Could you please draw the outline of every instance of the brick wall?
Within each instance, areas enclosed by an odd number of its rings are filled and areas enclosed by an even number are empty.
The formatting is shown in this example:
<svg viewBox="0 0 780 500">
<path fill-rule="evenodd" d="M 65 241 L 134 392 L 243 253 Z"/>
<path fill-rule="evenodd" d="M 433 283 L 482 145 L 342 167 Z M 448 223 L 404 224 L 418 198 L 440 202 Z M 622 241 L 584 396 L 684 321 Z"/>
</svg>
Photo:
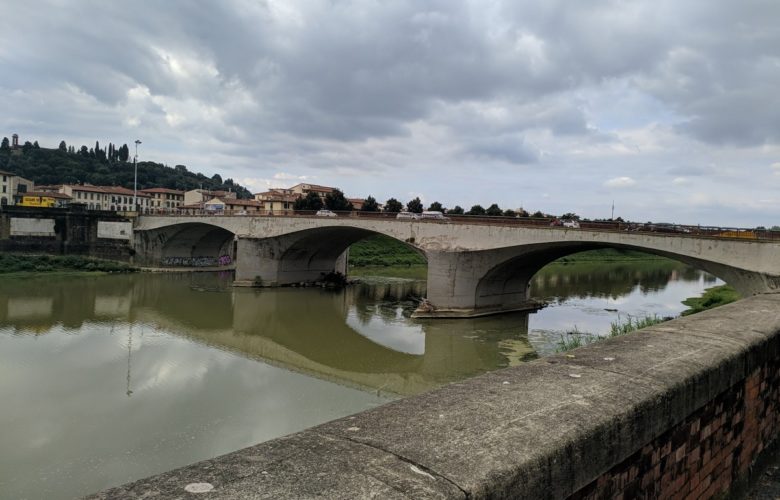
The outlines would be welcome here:
<svg viewBox="0 0 780 500">
<path fill-rule="evenodd" d="M 757 457 L 775 438 L 780 428 L 780 362 L 773 360 L 753 371 L 746 379 L 726 390 L 675 427 L 655 439 L 640 450 L 571 496 L 575 499 L 616 498 L 669 498 L 690 499 L 709 498 L 727 492 L 736 481 L 746 478 Z"/>
</svg>

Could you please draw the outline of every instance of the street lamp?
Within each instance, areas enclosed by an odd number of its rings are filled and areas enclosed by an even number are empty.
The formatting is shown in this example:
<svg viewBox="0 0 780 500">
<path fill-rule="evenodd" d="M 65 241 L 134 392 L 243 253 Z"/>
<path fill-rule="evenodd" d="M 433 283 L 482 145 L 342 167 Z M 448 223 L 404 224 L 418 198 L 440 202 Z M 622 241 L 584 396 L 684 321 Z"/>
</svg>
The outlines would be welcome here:
<svg viewBox="0 0 780 500">
<path fill-rule="evenodd" d="M 140 140 L 135 140 L 135 144 L 134 167 L 134 192 L 133 203 L 134 211 L 138 212 L 137 197 L 137 163 L 138 149 L 138 145 L 142 143 Z"/>
</svg>

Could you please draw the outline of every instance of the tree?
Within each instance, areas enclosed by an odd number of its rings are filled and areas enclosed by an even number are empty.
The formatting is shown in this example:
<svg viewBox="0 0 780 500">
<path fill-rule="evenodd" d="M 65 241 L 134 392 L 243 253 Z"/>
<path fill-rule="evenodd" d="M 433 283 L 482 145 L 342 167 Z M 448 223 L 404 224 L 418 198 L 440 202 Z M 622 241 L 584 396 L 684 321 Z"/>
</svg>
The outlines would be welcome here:
<svg viewBox="0 0 780 500">
<path fill-rule="evenodd" d="M 493 204 L 491 205 L 486 209 L 485 214 L 489 216 L 499 216 L 503 215 L 503 212 L 498 205 L 499 204 Z"/>
<path fill-rule="evenodd" d="M 25 141 L 22 147 L 23 152 L 26 153 L 27 153 L 33 149 L 34 147 L 32 143 L 28 141 Z"/>
<path fill-rule="evenodd" d="M 460 215 L 464 214 L 464 209 L 458 205 L 457 205 L 453 208 L 448 210 L 448 214 L 453 215 Z"/>
<path fill-rule="evenodd" d="M 517 217 L 529 217 L 529 213 L 525 210 L 521 208 L 517 213 Z"/>
<path fill-rule="evenodd" d="M 119 152 L 119 161 L 123 162 L 127 162 L 129 158 L 129 149 L 127 145 L 128 144 L 122 144 L 124 145 L 120 147 Z"/>
<path fill-rule="evenodd" d="M 37 140 L 33 142 L 33 148 L 38 149 L 40 149 L 40 147 L 38 142 Z"/>
<path fill-rule="evenodd" d="M 67 150 L 67 146 L 65 141 L 63 139 L 59 144 L 58 149 L 61 151 L 66 152 Z"/>
<path fill-rule="evenodd" d="M 366 199 L 360 211 L 367 212 L 378 212 L 379 208 L 378 204 L 375 199 L 375 198 L 369 195 Z"/>
<path fill-rule="evenodd" d="M 336 211 L 349 211 L 353 210 L 353 205 L 345 197 L 342 191 L 338 189 L 334 189 L 331 193 L 328 193 L 325 197 L 325 205 L 329 210 Z"/>
<path fill-rule="evenodd" d="M 536 218 L 545 218 L 545 214 L 540 211 L 537 210 L 537 211 L 533 213 L 531 217 Z"/>
<path fill-rule="evenodd" d="M 572 213 L 571 212 L 563 214 L 560 218 L 562 219 L 571 220 L 578 220 L 581 218 L 576 213 Z"/>
<path fill-rule="evenodd" d="M 477 215 L 482 216 L 486 214 L 486 210 L 480 205 L 476 205 L 472 206 L 470 210 L 465 214 L 467 215 Z"/>
<path fill-rule="evenodd" d="M 223 181 L 220 175 L 218 174 L 214 174 L 211 179 L 218 184 L 221 185 L 223 184 Z"/>
<path fill-rule="evenodd" d="M 84 145 L 82 145 L 79 151 L 79 154 L 83 157 L 87 157 L 89 156 L 89 152 L 88 148 Z"/>
<path fill-rule="evenodd" d="M 314 192 L 310 191 L 305 197 L 300 198 L 295 201 L 293 208 L 296 210 L 311 210 L 315 211 L 323 208 L 323 204 L 322 200 L 318 194 Z"/>
<path fill-rule="evenodd" d="M 419 197 L 415 197 L 415 198 L 409 201 L 406 206 L 408 211 L 414 213 L 422 213 L 423 209 L 423 206 Z"/>
<path fill-rule="evenodd" d="M 391 198 L 386 201 L 384 208 L 384 212 L 394 213 L 398 213 L 402 210 L 403 206 L 396 198 Z"/>
<path fill-rule="evenodd" d="M 441 203 L 437 201 L 434 202 L 429 205 L 428 210 L 429 211 L 435 211 L 444 212 L 445 210 Z"/>
<path fill-rule="evenodd" d="M 508 209 L 503 212 L 503 216 L 510 217 L 516 217 L 517 215 L 517 214 L 514 210 L 510 209 Z"/>
<path fill-rule="evenodd" d="M 8 138 L 7 137 L 3 137 L 2 141 L 0 144 L 0 150 L 9 150 L 10 148 L 10 142 Z"/>
</svg>

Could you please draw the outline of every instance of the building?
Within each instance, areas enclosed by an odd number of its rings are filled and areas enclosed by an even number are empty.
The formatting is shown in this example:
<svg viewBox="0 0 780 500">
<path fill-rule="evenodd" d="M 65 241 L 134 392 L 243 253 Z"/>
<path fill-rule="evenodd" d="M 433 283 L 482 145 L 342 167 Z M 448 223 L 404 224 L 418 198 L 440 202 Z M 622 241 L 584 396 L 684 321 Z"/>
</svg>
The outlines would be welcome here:
<svg viewBox="0 0 780 500">
<path fill-rule="evenodd" d="M 133 190 L 122 187 L 114 186 L 70 185 L 64 185 L 60 187 L 60 192 L 71 197 L 71 202 L 85 204 L 89 210 L 101 210 L 123 212 L 134 212 L 133 201 L 134 194 Z M 137 194 L 138 209 L 142 212 L 148 212 L 151 206 L 151 195 L 139 191 Z"/>
<path fill-rule="evenodd" d="M 234 192 L 218 190 L 194 189 L 195 190 L 185 191 L 184 196 L 183 205 L 185 205 L 189 208 L 198 204 L 203 209 L 203 204 L 215 198 L 228 199 L 236 199 L 237 197 L 236 193 Z"/>
<path fill-rule="evenodd" d="M 164 188 L 150 188 L 139 191 L 151 196 L 150 203 L 150 207 L 152 210 L 173 209 L 179 208 L 180 206 L 184 205 L 185 193 L 184 191 Z"/>
<path fill-rule="evenodd" d="M 29 192 L 34 190 L 34 183 L 13 173 L 0 170 L 0 205 L 13 205 L 18 194 Z M 14 136 L 18 142 L 18 137 L 14 133 Z"/>
<path fill-rule="evenodd" d="M 282 214 L 294 209 L 294 203 L 302 196 L 299 194 L 294 194 L 291 189 L 272 189 L 268 191 L 254 194 L 254 200 L 262 204 L 262 209 L 265 213 L 274 214 Z"/>
<path fill-rule="evenodd" d="M 14 133 L 12 136 L 11 149 L 18 149 L 19 147 L 19 138 L 18 134 Z"/>
<path fill-rule="evenodd" d="M 288 189 L 291 193 L 299 196 L 300 197 L 306 197 L 310 192 L 314 192 L 320 196 L 324 200 L 325 196 L 333 192 L 336 188 L 324 186 L 305 183 L 300 183 Z"/>
</svg>

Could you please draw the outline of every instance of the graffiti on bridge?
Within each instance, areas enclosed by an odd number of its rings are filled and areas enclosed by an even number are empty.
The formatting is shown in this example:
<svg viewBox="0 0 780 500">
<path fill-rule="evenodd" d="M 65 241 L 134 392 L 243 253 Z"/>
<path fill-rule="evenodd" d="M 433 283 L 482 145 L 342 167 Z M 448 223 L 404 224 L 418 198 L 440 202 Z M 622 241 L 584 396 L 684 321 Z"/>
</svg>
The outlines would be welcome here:
<svg viewBox="0 0 780 500">
<path fill-rule="evenodd" d="M 218 257 L 208 257 L 204 256 L 198 257 L 181 257 L 177 256 L 163 257 L 161 262 L 163 266 L 174 267 L 205 267 L 226 266 L 232 264 L 232 258 L 228 255 L 222 255 Z"/>
</svg>

